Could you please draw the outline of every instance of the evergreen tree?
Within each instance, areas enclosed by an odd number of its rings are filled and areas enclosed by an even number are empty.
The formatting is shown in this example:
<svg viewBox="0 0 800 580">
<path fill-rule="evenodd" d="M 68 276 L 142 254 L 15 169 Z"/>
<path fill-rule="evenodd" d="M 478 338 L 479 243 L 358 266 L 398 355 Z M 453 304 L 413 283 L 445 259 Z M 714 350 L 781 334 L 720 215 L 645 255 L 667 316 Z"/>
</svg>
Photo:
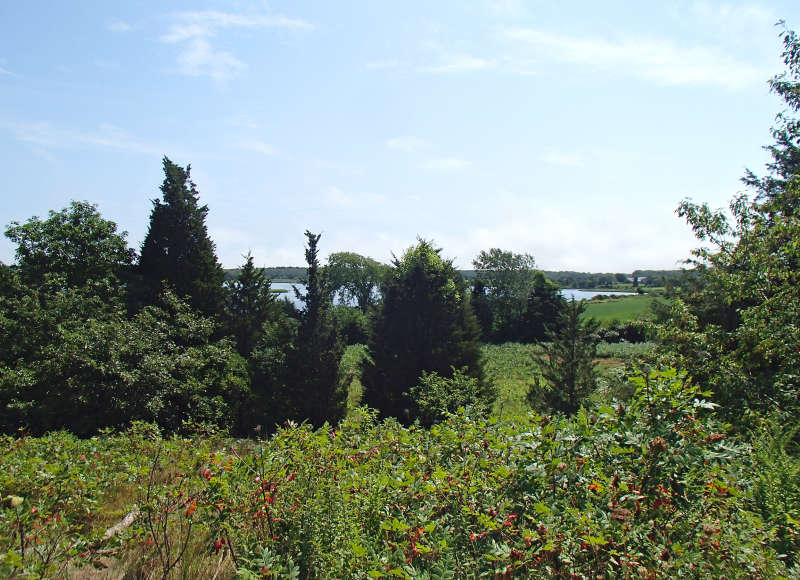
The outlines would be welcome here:
<svg viewBox="0 0 800 580">
<path fill-rule="evenodd" d="M 163 165 L 165 176 L 161 189 L 163 200 L 154 199 L 149 228 L 142 247 L 138 270 L 142 284 L 142 295 L 136 298 L 147 303 L 153 303 L 164 282 L 179 296 L 187 296 L 191 305 L 206 314 L 219 314 L 222 308 L 224 297 L 223 282 L 224 274 L 215 254 L 215 247 L 208 235 L 205 220 L 208 213 L 208 206 L 199 204 L 199 195 L 195 185 L 190 178 L 190 165 L 183 169 L 164 156 Z"/>
<path fill-rule="evenodd" d="M 261 336 L 263 325 L 277 309 L 275 294 L 270 291 L 270 281 L 264 274 L 263 270 L 255 267 L 252 255 L 249 251 L 236 278 L 225 282 L 228 293 L 225 304 L 225 328 L 227 333 L 233 336 L 236 342 L 238 352 L 244 357 L 248 357 Z"/>
<path fill-rule="evenodd" d="M 339 363 L 344 349 L 331 313 L 332 299 L 324 273 L 320 267 L 317 247 L 321 235 L 306 230 L 307 246 L 305 253 L 307 264 L 306 293 L 302 294 L 295 287 L 295 292 L 302 305 L 295 348 L 289 354 L 288 362 L 292 378 L 294 406 L 299 419 L 307 419 L 315 427 L 321 426 L 324 422 L 337 423 L 344 415 L 347 393 L 339 390 L 337 378 Z"/>
<path fill-rule="evenodd" d="M 556 332 L 548 331 L 549 344 L 545 346 L 543 355 L 539 360 L 542 376 L 549 384 L 549 388 L 546 392 L 546 399 L 552 410 L 568 414 L 574 414 L 580 406 L 582 400 L 594 390 L 596 375 L 594 358 L 596 353 L 598 322 L 593 319 L 582 320 L 581 316 L 586 308 L 583 302 L 572 299 L 562 313 L 559 322 L 560 330 Z"/>
<path fill-rule="evenodd" d="M 436 373 L 442 377 L 451 378 L 455 369 L 463 369 L 466 375 L 482 379 L 478 340 L 480 331 L 470 304 L 466 283 L 449 260 L 442 260 L 439 250 L 426 241 L 420 240 L 417 245 L 407 250 L 402 257 L 393 261 L 393 270 L 384 283 L 382 289 L 383 301 L 376 317 L 371 348 L 375 365 L 365 375 L 365 402 L 383 413 L 408 422 L 413 421 L 417 414 L 415 402 L 407 395 L 408 391 L 419 382 L 423 372 Z"/>
<path fill-rule="evenodd" d="M 530 342 L 539 342 L 546 339 L 548 330 L 556 332 L 562 313 L 566 306 L 566 301 L 560 292 L 558 286 L 549 281 L 540 270 L 533 276 L 532 289 L 528 295 L 524 320 L 523 338 Z"/>
</svg>

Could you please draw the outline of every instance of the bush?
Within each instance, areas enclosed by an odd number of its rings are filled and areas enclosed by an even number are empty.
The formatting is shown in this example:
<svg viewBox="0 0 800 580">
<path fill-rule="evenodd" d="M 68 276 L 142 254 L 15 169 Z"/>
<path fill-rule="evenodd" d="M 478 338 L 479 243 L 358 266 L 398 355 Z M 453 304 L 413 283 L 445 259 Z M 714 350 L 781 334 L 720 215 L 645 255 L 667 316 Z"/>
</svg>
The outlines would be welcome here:
<svg viewBox="0 0 800 580">
<path fill-rule="evenodd" d="M 442 420 L 449 414 L 455 413 L 461 408 L 468 408 L 473 412 L 480 414 L 490 410 L 496 395 L 494 388 L 483 383 L 476 378 L 466 374 L 466 369 L 458 369 L 452 368 L 452 377 L 443 377 L 435 372 L 423 372 L 419 383 L 410 389 L 408 396 L 416 406 L 421 425 L 429 426 Z"/>
</svg>

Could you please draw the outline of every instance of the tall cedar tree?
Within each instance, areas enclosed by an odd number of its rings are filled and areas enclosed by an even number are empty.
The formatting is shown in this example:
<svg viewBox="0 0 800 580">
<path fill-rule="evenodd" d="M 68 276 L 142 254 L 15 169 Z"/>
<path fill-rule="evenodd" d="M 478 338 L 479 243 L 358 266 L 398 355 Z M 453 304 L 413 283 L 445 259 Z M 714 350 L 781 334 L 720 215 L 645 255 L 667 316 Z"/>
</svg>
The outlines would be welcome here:
<svg viewBox="0 0 800 580">
<path fill-rule="evenodd" d="M 586 306 L 583 302 L 572 299 L 563 311 L 559 323 L 560 328 L 558 332 L 548 332 L 549 344 L 545 346 L 543 355 L 539 360 L 542 376 L 549 384 L 549 389 L 546 393 L 547 402 L 553 410 L 570 415 L 575 413 L 579 408 L 582 400 L 594 390 L 596 375 L 594 359 L 596 355 L 598 322 L 593 319 L 581 319 Z"/>
<path fill-rule="evenodd" d="M 216 315 L 221 312 L 225 294 L 222 285 L 224 277 L 223 269 L 217 260 L 214 244 L 208 236 L 205 220 L 208 213 L 208 206 L 199 204 L 199 195 L 195 185 L 190 178 L 190 165 L 183 169 L 164 156 L 163 165 L 165 176 L 161 189 L 163 200 L 154 199 L 148 232 L 143 243 L 138 269 L 143 285 L 143 295 L 138 298 L 148 304 L 153 303 L 165 282 L 179 297 L 187 296 L 191 305 L 207 315 Z"/>
<path fill-rule="evenodd" d="M 320 267 L 317 247 L 321 235 L 306 230 L 308 245 L 305 251 L 307 264 L 306 293 L 302 294 L 295 288 L 296 295 L 303 305 L 300 314 L 300 322 L 295 349 L 290 351 L 288 364 L 291 371 L 294 401 L 298 419 L 306 419 L 317 428 L 326 422 L 334 424 L 344 416 L 347 393 L 339 390 L 337 378 L 339 363 L 344 349 L 331 313 L 332 305 L 331 294 L 323 271 Z"/>
<path fill-rule="evenodd" d="M 443 377 L 453 377 L 453 369 L 465 368 L 466 375 L 482 379 L 478 341 L 480 330 L 471 306 L 466 284 L 450 260 L 442 260 L 440 251 L 423 239 L 417 245 L 407 250 L 402 257 L 393 261 L 393 269 L 382 286 L 383 301 L 376 317 L 371 348 L 375 364 L 366 374 L 365 402 L 383 413 L 405 422 L 412 422 L 417 416 L 416 405 L 407 394 L 410 388 L 417 384 L 424 371 L 437 373 Z"/>
<path fill-rule="evenodd" d="M 270 280 L 265 276 L 263 269 L 255 267 L 252 255 L 249 251 L 244 257 L 245 261 L 235 279 L 225 281 L 225 286 L 228 292 L 225 304 L 225 329 L 227 334 L 233 336 L 239 353 L 244 357 L 248 358 L 263 332 L 263 325 L 278 308 L 275 295 L 270 289 Z"/>
</svg>

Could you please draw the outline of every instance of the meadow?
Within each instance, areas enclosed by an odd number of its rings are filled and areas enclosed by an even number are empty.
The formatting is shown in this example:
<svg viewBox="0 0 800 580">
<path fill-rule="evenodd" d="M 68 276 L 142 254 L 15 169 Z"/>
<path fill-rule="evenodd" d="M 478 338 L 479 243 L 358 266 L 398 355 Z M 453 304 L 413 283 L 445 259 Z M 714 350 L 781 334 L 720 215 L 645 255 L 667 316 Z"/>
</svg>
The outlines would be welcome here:
<svg viewBox="0 0 800 580">
<path fill-rule="evenodd" d="M 135 578 L 504 578 L 532 576 L 565 578 L 750 577 L 781 577 L 787 573 L 783 563 L 798 546 L 796 510 L 785 490 L 798 490 L 791 471 L 777 475 L 768 451 L 735 440 L 714 418 L 704 394 L 672 370 L 635 376 L 630 380 L 631 399 L 624 405 L 597 400 L 571 419 L 534 413 L 525 399 L 537 373 L 533 345 L 483 346 L 486 375 L 500 391 L 495 409 L 489 418 L 462 412 L 429 429 L 378 420 L 372 410 L 354 407 L 341 425 L 318 429 L 287 423 L 272 436 L 233 440 L 198 424 L 192 436 L 163 436 L 154 425 L 137 423 L 127 430 L 80 439 L 61 431 L 41 437 L 4 436 L 0 444 L 0 575 L 6 577 Z M 622 358 L 624 346 L 612 345 L 610 354 Z M 742 475 L 767 470 L 761 479 Z M 353 369 L 360 353 L 351 351 Z M 764 514 L 781 515 L 768 522 Z"/>
</svg>

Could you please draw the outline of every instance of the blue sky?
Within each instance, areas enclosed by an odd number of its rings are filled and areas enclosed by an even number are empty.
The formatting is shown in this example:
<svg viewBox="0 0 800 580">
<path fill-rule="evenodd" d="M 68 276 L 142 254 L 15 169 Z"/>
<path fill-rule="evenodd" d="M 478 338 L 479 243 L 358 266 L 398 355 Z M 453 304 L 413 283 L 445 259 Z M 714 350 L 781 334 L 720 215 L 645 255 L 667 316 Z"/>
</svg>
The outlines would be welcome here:
<svg viewBox="0 0 800 580">
<path fill-rule="evenodd" d="M 798 27 L 800 7 L 795 0 L 750 3 L 477 1 L 429 2 L 315 1 L 275 2 L 0 2 L 0 164 L 3 226 L 64 207 L 73 199 L 95 202 L 103 216 L 117 222 L 133 247 L 140 247 L 162 176 L 161 157 L 192 166 L 193 179 L 210 210 L 207 223 L 222 264 L 232 268 L 249 248 L 259 265 L 302 265 L 305 228 L 322 234 L 321 253 L 352 250 L 386 262 L 421 237 L 434 240 L 461 267 L 468 267 L 479 250 L 495 247 L 534 254 L 540 268 L 606 271 L 677 267 L 696 243 L 689 229 L 673 212 L 685 196 L 722 207 L 740 188 L 745 167 L 760 172 L 767 158 L 761 147 L 770 142 L 769 129 L 782 103 L 768 92 L 767 79 L 782 70 L 778 19 Z M 13 262 L 13 245 L 2 239 L 0 261 Z"/>
</svg>

